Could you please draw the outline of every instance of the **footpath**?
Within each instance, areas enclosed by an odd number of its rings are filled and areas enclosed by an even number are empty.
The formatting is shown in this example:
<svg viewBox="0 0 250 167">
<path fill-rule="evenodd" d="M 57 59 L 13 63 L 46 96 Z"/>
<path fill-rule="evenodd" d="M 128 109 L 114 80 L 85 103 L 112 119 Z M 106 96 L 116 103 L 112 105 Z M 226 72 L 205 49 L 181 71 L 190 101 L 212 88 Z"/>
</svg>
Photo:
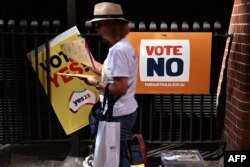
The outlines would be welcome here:
<svg viewBox="0 0 250 167">
<path fill-rule="evenodd" d="M 10 145 L 0 146 L 0 167 L 83 167 L 82 162 L 84 157 L 74 157 L 67 155 L 70 147 L 63 143 L 57 143 L 52 145 L 46 144 L 36 144 L 30 145 L 26 144 L 18 145 Z M 155 152 L 149 151 L 148 156 L 150 167 L 161 167 L 160 152 Z M 223 156 L 219 159 L 215 160 L 205 160 L 204 167 L 224 167 L 224 161 Z"/>
</svg>

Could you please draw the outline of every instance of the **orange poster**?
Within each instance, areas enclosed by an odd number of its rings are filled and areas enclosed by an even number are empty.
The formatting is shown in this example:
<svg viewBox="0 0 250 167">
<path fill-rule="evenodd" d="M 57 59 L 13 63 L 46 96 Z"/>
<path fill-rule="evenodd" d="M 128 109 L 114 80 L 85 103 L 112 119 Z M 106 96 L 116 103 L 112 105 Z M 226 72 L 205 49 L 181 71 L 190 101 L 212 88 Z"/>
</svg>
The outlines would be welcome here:
<svg viewBox="0 0 250 167">
<path fill-rule="evenodd" d="M 188 33 L 178 32 L 158 32 L 154 33 L 150 32 L 130 32 L 128 37 L 129 37 L 136 50 L 136 53 L 138 57 L 138 62 L 139 66 L 138 70 L 137 87 L 136 93 L 139 94 L 209 94 L 210 88 L 210 76 L 211 54 L 212 33 L 208 32 L 192 32 Z"/>
</svg>

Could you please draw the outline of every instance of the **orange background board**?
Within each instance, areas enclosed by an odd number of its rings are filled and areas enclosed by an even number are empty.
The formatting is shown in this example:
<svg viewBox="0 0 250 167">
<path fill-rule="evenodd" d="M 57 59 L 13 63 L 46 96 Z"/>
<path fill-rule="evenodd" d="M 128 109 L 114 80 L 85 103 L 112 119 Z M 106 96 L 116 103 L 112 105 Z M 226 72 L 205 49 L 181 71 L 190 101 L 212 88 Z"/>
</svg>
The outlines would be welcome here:
<svg viewBox="0 0 250 167">
<path fill-rule="evenodd" d="M 128 36 L 135 48 L 136 49 L 136 53 L 138 57 L 138 65 L 137 86 L 136 93 L 139 94 L 209 94 L 210 88 L 210 77 L 211 55 L 211 51 L 212 33 L 208 32 L 192 32 L 188 33 L 178 32 L 134 32 L 130 32 Z M 145 40 L 189 40 L 190 48 L 190 58 L 189 75 L 189 79 L 187 82 L 165 81 L 149 81 L 150 83 L 146 85 L 147 82 L 141 81 L 140 74 L 140 52 L 141 40 Z M 148 86 L 153 84 L 155 86 Z"/>
</svg>

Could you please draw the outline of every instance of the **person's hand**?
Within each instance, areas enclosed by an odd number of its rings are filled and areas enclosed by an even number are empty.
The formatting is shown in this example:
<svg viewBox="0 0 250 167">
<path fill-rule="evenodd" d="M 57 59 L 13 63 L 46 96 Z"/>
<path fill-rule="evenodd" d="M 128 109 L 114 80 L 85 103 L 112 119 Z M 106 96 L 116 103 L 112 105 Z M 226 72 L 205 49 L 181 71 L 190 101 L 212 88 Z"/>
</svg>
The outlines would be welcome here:
<svg viewBox="0 0 250 167">
<path fill-rule="evenodd" d="M 86 77 L 82 78 L 84 77 L 77 77 L 82 80 L 89 85 L 96 85 L 98 81 L 97 80 L 94 76 L 92 77 L 93 76 L 90 76 Z"/>
<path fill-rule="evenodd" d="M 96 85 L 98 81 L 97 80 L 95 77 L 89 77 L 85 78 L 87 79 L 87 84 L 92 85 Z"/>
</svg>

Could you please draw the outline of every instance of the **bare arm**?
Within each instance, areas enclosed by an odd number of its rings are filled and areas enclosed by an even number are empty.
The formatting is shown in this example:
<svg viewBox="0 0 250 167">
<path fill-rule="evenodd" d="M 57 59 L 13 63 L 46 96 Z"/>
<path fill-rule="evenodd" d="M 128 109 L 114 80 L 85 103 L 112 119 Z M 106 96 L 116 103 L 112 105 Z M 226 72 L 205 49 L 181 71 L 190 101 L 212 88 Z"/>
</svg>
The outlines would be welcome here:
<svg viewBox="0 0 250 167">
<path fill-rule="evenodd" d="M 101 75 L 102 67 L 103 65 L 95 60 L 93 60 L 93 66 L 95 67 L 89 67 L 90 69 L 99 75 Z M 82 64 L 84 64 L 83 62 Z"/>
<path fill-rule="evenodd" d="M 121 96 L 126 94 L 128 87 L 128 78 L 126 77 L 114 77 L 113 82 L 114 80 L 114 82 L 110 84 L 109 89 L 110 93 L 114 95 L 118 95 Z M 87 81 L 89 85 L 94 85 L 98 84 L 100 89 L 105 89 L 107 84 L 108 83 L 101 82 L 96 80 L 96 78 L 92 77 L 88 78 L 87 77 Z"/>
<path fill-rule="evenodd" d="M 109 89 L 110 93 L 114 95 L 118 95 L 121 96 L 126 94 L 128 87 L 128 78 L 126 77 L 115 77 L 113 78 L 113 82 L 114 83 L 110 84 Z M 96 85 L 98 82 L 100 89 L 105 89 L 107 84 L 103 82 L 97 81 L 96 78 L 92 77 L 87 79 L 87 83 L 90 85 Z M 101 75 L 101 73 L 103 65 L 100 63 L 94 60 L 93 61 L 93 66 L 95 67 L 89 67 L 90 69 L 100 75 Z"/>
<path fill-rule="evenodd" d="M 110 93 L 114 95 L 117 95 L 121 96 L 126 94 L 128 87 L 128 78 L 126 77 L 116 77 L 115 76 L 114 81 L 111 85 L 110 83 L 109 89 Z M 105 88 L 107 84 L 102 82 L 99 83 L 101 89 L 105 89 Z"/>
<path fill-rule="evenodd" d="M 90 69 L 92 70 L 98 74 L 101 75 L 102 67 L 103 65 L 100 63 L 96 61 L 93 62 L 94 67 Z"/>
</svg>

